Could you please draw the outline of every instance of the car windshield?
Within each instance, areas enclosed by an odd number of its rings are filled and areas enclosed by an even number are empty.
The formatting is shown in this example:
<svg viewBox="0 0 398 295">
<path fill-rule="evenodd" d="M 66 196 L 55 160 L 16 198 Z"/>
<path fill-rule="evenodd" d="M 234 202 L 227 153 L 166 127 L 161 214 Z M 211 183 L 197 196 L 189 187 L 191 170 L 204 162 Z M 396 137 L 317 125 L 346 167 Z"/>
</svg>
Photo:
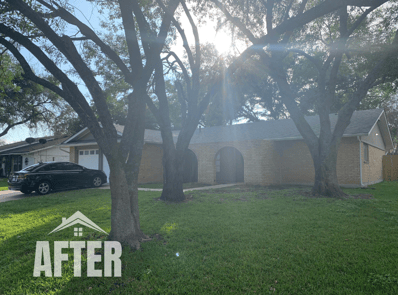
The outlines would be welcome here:
<svg viewBox="0 0 398 295">
<path fill-rule="evenodd" d="M 30 166 L 26 167 L 20 171 L 31 171 L 40 166 L 41 164 L 42 163 L 38 163 L 34 164 Z"/>
</svg>

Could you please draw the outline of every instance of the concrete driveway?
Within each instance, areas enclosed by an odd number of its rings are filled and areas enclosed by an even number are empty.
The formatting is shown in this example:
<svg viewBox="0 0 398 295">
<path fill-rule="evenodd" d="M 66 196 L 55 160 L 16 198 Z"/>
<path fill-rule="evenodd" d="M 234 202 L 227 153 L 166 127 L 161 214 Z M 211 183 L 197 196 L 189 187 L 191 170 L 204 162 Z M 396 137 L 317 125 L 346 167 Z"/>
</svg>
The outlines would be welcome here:
<svg viewBox="0 0 398 295">
<path fill-rule="evenodd" d="M 24 194 L 18 191 L 15 191 L 8 190 L 4 191 L 0 191 L 0 202 L 4 202 L 13 200 L 17 200 L 22 199 L 27 197 L 31 197 L 38 196 L 38 195 L 34 193 L 30 194 Z"/>
</svg>

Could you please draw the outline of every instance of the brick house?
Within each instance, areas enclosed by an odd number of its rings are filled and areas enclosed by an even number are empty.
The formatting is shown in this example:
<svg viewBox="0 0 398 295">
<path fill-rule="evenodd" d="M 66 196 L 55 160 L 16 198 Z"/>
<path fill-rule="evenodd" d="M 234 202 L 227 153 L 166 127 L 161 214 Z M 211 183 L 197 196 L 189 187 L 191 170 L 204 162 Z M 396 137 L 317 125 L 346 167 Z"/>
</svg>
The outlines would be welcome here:
<svg viewBox="0 0 398 295">
<path fill-rule="evenodd" d="M 212 184 L 218 183 L 241 182 L 252 184 L 268 185 L 277 184 L 299 184 L 312 185 L 314 180 L 314 171 L 312 159 L 308 149 L 292 120 L 286 119 L 233 125 L 202 128 L 197 129 L 192 138 L 186 158 L 187 181 L 195 181 Z M 381 108 L 372 110 L 355 111 L 342 139 L 338 155 L 337 168 L 338 179 L 341 186 L 358 187 L 382 181 L 382 158 L 393 146 L 385 114 Z M 71 148 L 70 161 L 81 164 L 90 168 L 103 169 L 109 176 L 109 168 L 106 162 L 88 129 L 83 130 L 63 143 Z M 139 182 L 162 182 L 162 143 L 160 131 L 146 129 L 142 163 L 140 169 Z M 315 132 L 319 134 L 320 125 L 318 116 L 308 116 L 306 119 Z M 333 128 L 337 120 L 337 115 L 331 113 L 330 117 Z M 123 131 L 123 126 L 117 125 L 120 137 Z M 174 136 L 177 137 L 179 131 L 175 131 Z"/>
</svg>

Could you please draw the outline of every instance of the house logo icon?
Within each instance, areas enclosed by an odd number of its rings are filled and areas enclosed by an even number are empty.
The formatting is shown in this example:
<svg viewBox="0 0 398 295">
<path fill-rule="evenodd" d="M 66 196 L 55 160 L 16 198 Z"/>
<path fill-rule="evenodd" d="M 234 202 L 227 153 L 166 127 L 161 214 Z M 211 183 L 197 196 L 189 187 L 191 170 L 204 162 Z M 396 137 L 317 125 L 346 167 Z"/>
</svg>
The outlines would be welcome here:
<svg viewBox="0 0 398 295">
<path fill-rule="evenodd" d="M 79 211 L 76 211 L 73 215 L 68 218 L 68 219 L 64 217 L 62 219 L 62 223 L 52 231 L 49 234 L 63 230 L 67 228 L 78 224 L 83 225 L 90 228 L 108 235 L 108 233 L 103 230 L 83 214 Z M 75 227 L 74 230 L 74 236 L 82 236 L 83 234 L 83 228 L 79 227 Z"/>
</svg>

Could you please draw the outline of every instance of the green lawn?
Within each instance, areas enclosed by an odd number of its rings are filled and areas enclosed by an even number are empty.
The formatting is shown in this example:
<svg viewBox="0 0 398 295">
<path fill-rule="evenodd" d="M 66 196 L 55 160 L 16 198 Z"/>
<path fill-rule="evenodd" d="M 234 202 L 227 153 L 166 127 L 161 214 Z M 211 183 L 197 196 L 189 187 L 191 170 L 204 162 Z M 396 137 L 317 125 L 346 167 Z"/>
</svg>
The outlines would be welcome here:
<svg viewBox="0 0 398 295">
<path fill-rule="evenodd" d="M 61 223 L 61 217 L 68 217 L 79 210 L 106 231 L 110 231 L 110 216 L 111 202 L 109 190 L 92 189 L 54 193 L 50 195 L 0 203 L 0 294 L 218 294 L 398 294 L 398 182 L 375 184 L 375 190 L 347 190 L 351 194 L 374 194 L 372 199 L 344 199 L 310 198 L 300 195 L 304 188 L 270 189 L 259 187 L 240 186 L 221 190 L 189 192 L 188 201 L 181 204 L 169 204 L 157 200 L 161 192 L 139 192 L 141 227 L 147 235 L 160 234 L 164 239 L 143 243 L 140 251 L 133 252 L 124 247 L 122 257 L 123 265 L 122 278 L 87 278 L 85 274 L 86 266 L 83 262 L 82 278 L 73 276 L 73 252 L 69 251 L 69 262 L 63 262 L 63 276 L 59 278 L 33 277 L 33 269 L 36 241 L 50 241 L 51 249 L 55 240 L 78 240 L 83 238 L 73 237 L 72 228 L 51 235 L 47 234 Z M 106 239 L 84 227 L 83 240 Z M 95 268 L 103 269 L 100 262 Z"/>
<path fill-rule="evenodd" d="M 8 187 L 7 178 L 0 178 L 0 191 L 8 190 Z"/>
</svg>

